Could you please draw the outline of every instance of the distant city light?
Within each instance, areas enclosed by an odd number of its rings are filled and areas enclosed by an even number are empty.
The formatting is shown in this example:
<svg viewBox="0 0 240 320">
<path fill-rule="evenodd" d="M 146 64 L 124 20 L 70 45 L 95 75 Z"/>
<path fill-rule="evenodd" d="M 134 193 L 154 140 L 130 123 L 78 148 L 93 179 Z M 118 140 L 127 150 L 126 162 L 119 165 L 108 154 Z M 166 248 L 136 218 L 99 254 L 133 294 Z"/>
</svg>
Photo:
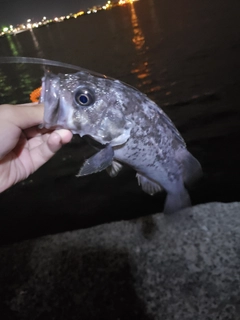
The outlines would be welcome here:
<svg viewBox="0 0 240 320">
<path fill-rule="evenodd" d="M 27 23 L 18 25 L 15 28 L 12 24 L 8 27 L 3 27 L 0 31 L 0 36 L 4 36 L 6 34 L 14 34 L 28 30 L 33 28 L 37 28 L 41 26 L 47 25 L 54 22 L 61 22 L 71 18 L 77 18 L 83 15 L 87 14 L 96 13 L 101 10 L 106 10 L 119 5 L 123 5 L 128 3 L 132 3 L 135 1 L 140 1 L 138 0 L 116 0 L 112 2 L 112 1 L 108 0 L 105 5 L 101 6 L 94 6 L 86 11 L 80 11 L 76 13 L 70 13 L 66 16 L 56 17 L 52 20 L 53 19 L 48 19 L 48 21 L 46 16 L 43 16 L 42 20 L 39 22 L 34 22 L 33 24 L 31 19 L 27 19 Z"/>
<path fill-rule="evenodd" d="M 78 16 L 84 15 L 85 12 L 83 11 L 81 11 L 77 13 L 77 17 Z"/>
</svg>

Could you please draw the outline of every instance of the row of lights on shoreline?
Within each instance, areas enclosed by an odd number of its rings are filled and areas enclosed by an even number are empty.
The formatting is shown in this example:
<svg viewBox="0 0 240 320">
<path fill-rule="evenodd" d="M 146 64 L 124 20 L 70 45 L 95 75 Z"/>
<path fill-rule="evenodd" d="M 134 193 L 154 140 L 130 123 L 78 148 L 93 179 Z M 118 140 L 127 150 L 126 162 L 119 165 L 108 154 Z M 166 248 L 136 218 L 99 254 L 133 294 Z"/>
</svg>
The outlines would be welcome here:
<svg viewBox="0 0 240 320">
<path fill-rule="evenodd" d="M 86 11 L 80 11 L 76 13 L 72 14 L 72 13 L 66 16 L 56 17 L 53 19 L 48 19 L 44 16 L 40 22 L 35 22 L 33 23 L 31 19 L 28 19 L 26 24 L 22 24 L 15 27 L 12 24 L 8 27 L 4 27 L 0 32 L 0 36 L 3 36 L 9 34 L 15 34 L 28 30 L 50 24 L 50 23 L 59 22 L 70 19 L 71 18 L 77 18 L 81 16 L 86 14 L 97 13 L 98 11 L 105 10 L 109 9 L 115 6 L 129 4 L 127 3 L 132 3 L 139 0 L 114 0 L 112 1 L 107 1 L 106 5 L 100 6 L 94 6 L 93 8 L 89 9 Z"/>
</svg>

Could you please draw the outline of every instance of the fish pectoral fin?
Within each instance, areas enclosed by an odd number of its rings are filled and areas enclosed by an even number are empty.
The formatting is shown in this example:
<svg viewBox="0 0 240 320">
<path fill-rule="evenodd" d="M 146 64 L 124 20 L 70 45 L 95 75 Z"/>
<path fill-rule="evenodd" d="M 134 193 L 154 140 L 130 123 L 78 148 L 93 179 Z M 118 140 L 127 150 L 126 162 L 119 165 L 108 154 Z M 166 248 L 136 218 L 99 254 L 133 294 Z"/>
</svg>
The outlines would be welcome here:
<svg viewBox="0 0 240 320">
<path fill-rule="evenodd" d="M 113 162 L 112 160 L 112 163 L 106 170 L 111 177 L 116 177 L 120 170 L 122 169 L 123 165 L 120 163 L 114 160 Z"/>
<path fill-rule="evenodd" d="M 141 185 L 143 191 L 151 195 L 153 195 L 158 192 L 162 191 L 163 189 L 160 185 L 153 181 L 138 173 L 136 175 L 138 182 L 139 185 Z"/>
<path fill-rule="evenodd" d="M 85 161 L 78 174 L 77 173 L 77 177 L 82 176 L 88 175 L 90 174 L 99 172 L 105 169 L 111 165 L 113 160 L 114 154 L 113 148 L 109 145 L 106 146 L 106 147 Z"/>
</svg>

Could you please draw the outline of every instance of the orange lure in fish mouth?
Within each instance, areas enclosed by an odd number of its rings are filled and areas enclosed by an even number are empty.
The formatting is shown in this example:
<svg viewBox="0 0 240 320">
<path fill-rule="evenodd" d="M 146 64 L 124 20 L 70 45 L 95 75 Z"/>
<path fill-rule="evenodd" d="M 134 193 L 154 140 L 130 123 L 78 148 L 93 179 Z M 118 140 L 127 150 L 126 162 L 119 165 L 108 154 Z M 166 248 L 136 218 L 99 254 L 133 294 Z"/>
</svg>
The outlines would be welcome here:
<svg viewBox="0 0 240 320">
<path fill-rule="evenodd" d="M 40 97 L 41 93 L 42 87 L 40 87 L 36 89 L 31 92 L 30 97 L 31 102 L 39 102 Z"/>
</svg>

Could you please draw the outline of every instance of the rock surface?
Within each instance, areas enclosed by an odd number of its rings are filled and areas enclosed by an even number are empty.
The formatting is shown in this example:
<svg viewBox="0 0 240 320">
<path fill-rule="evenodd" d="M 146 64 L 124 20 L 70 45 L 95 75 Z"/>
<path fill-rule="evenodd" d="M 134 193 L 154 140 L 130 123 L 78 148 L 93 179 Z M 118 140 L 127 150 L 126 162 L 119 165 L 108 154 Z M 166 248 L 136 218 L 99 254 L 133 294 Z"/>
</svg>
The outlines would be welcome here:
<svg viewBox="0 0 240 320">
<path fill-rule="evenodd" d="M 183 320 L 202 319 L 240 319 L 240 203 L 210 203 L 187 209 L 170 216 L 158 214 L 129 221 L 124 221 L 102 225 L 88 229 L 48 236 L 11 245 L 0 247 L 0 308 L 2 320 L 9 319 L 65 319 L 106 319 L 112 320 L 135 319 L 158 320 L 179 319 Z"/>
</svg>

